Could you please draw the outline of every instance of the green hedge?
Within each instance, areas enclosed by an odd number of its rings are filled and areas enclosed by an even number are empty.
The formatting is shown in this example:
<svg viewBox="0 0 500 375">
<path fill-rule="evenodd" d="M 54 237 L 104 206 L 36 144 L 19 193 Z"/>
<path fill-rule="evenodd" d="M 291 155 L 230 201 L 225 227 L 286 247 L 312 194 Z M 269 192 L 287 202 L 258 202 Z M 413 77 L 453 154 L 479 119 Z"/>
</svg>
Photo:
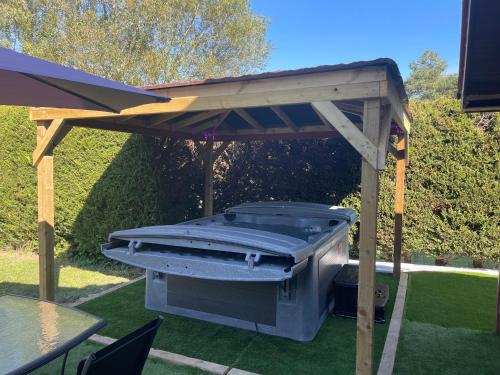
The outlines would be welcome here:
<svg viewBox="0 0 500 375">
<path fill-rule="evenodd" d="M 201 163 L 191 143 L 166 139 L 150 138 L 86 129 L 73 129 L 56 150 L 55 167 L 56 227 L 57 250 L 85 258 L 100 259 L 99 246 L 113 229 L 176 222 L 201 215 L 203 184 Z M 411 163 L 408 169 L 404 239 L 405 257 L 413 251 L 447 259 L 462 255 L 481 260 L 498 260 L 497 242 L 500 237 L 498 222 L 499 192 L 499 130 L 495 119 L 479 126 L 477 115 L 463 115 L 456 100 L 439 99 L 432 101 L 416 101 L 410 104 L 414 118 L 410 151 Z M 347 205 L 359 209 L 360 157 L 343 139 L 326 140 L 233 144 L 216 164 L 215 181 L 215 209 L 219 211 L 228 206 L 245 201 L 276 199 L 309 201 Z M 36 250 L 36 173 L 31 164 L 31 154 L 35 144 L 35 125 L 29 122 L 26 109 L 0 107 L 0 143 L 4 145 L 0 161 L 2 176 L 0 183 L 0 248 L 23 247 Z M 391 258 L 393 234 L 394 159 L 389 155 L 387 169 L 381 173 L 379 219 L 379 256 L 386 259 Z M 357 227 L 353 233 L 356 250 Z"/>
<path fill-rule="evenodd" d="M 56 249 L 59 253 L 69 251 L 81 257 L 94 258 L 99 254 L 99 245 L 111 230 L 138 225 L 156 224 L 159 219 L 158 188 L 151 163 L 152 144 L 141 137 L 116 133 L 74 128 L 56 149 L 54 162 L 55 178 L 55 199 Z M 31 156 L 36 143 L 36 125 L 28 120 L 28 112 L 26 108 L 0 107 L 0 142 L 3 146 L 0 162 L 2 177 L 0 183 L 0 248 L 21 248 L 37 250 L 36 187 L 36 170 L 31 164 Z"/>
</svg>

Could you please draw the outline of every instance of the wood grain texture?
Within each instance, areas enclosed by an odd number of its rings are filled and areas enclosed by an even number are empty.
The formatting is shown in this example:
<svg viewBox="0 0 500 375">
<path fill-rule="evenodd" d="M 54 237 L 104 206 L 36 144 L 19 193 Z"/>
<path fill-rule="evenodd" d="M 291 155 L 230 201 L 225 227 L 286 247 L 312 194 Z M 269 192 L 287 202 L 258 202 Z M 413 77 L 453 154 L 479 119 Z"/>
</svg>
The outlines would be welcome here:
<svg viewBox="0 0 500 375">
<path fill-rule="evenodd" d="M 324 102 L 311 102 L 312 106 L 316 110 L 351 144 L 372 167 L 377 168 L 378 164 L 377 156 L 378 150 L 375 145 L 378 145 L 378 134 L 377 137 L 377 143 L 373 142 L 362 132 L 330 101 Z"/>
<path fill-rule="evenodd" d="M 375 267 L 377 234 L 377 217 L 379 182 L 379 171 L 363 157 L 362 161 L 361 184 L 361 203 L 360 226 L 359 257 L 359 277 L 358 296 L 357 329 L 356 370 L 357 375 L 368 375 L 373 373 L 373 345 L 374 311 Z M 380 131 L 380 100 L 369 100 L 365 102 L 363 132 L 366 137 L 374 144 L 378 144 Z"/>
<path fill-rule="evenodd" d="M 399 136 L 396 148 L 397 154 L 395 184 L 395 204 L 394 213 L 395 217 L 394 230 L 394 242 L 393 265 L 393 273 L 395 277 L 400 277 L 401 273 L 402 238 L 404 203 L 405 175 L 406 162 L 404 150 L 405 150 L 405 136 Z"/>
<path fill-rule="evenodd" d="M 43 300 L 54 301 L 55 297 L 55 272 L 54 249 L 54 195 L 53 172 L 53 154 L 45 152 L 37 164 L 38 212 L 39 261 L 39 297 Z M 47 126 L 43 123 L 37 125 L 37 144 L 41 145 L 47 136 Z"/>
</svg>

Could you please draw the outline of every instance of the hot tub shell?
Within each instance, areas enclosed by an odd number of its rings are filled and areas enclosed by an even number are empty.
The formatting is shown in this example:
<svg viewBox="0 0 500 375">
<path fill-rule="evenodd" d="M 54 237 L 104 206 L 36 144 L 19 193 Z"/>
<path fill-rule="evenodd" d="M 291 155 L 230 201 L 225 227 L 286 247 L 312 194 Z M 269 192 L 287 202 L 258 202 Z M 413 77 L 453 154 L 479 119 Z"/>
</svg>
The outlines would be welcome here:
<svg viewBox="0 0 500 375">
<path fill-rule="evenodd" d="M 348 228 L 358 219 L 351 209 L 310 203 L 273 202 L 246 203 L 230 208 L 225 213 L 173 225 L 138 228 L 114 232 L 109 236 L 109 242 L 102 246 L 102 251 L 106 257 L 147 269 L 145 308 L 303 341 L 312 340 L 333 307 L 333 279 L 342 266 L 348 262 Z"/>
</svg>

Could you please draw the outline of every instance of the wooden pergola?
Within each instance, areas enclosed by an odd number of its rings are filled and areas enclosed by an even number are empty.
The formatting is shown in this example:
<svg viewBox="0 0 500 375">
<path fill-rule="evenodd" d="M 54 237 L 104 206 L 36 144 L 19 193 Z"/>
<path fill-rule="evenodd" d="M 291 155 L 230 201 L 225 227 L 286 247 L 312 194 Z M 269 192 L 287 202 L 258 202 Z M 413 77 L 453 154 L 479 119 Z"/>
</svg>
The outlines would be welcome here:
<svg viewBox="0 0 500 375">
<path fill-rule="evenodd" d="M 49 108 L 31 108 L 30 119 L 37 121 L 37 146 L 33 153 L 33 162 L 38 172 L 38 211 L 40 270 L 40 297 L 49 300 L 54 298 L 55 285 L 54 270 L 54 213 L 53 150 L 74 126 L 193 140 L 202 153 L 204 160 L 205 182 L 204 215 L 213 214 L 213 163 L 229 143 L 235 141 L 282 139 L 301 139 L 343 137 L 362 155 L 358 309 L 357 332 L 357 374 L 369 374 L 373 373 L 373 346 L 375 263 L 377 232 L 377 213 L 379 185 L 379 171 L 385 167 L 387 151 L 393 153 L 397 158 L 394 251 L 394 274 L 399 277 L 400 269 L 405 165 L 408 160 L 408 137 L 410 130 L 410 118 L 405 91 L 396 63 L 388 58 L 371 61 L 209 80 L 149 86 L 145 88 L 172 98 L 168 103 L 142 105 L 116 113 Z M 392 126 L 399 128 L 396 145 L 389 142 Z"/>
</svg>

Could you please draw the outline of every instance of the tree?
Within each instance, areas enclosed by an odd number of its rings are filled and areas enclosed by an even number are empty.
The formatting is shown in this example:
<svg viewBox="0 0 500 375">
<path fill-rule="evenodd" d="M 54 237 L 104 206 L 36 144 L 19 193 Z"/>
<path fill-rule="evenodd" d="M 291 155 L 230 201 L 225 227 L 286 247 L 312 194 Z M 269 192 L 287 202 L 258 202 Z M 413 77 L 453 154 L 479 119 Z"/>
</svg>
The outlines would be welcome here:
<svg viewBox="0 0 500 375">
<path fill-rule="evenodd" d="M 433 99 L 441 96 L 450 97 L 455 97 L 457 89 L 457 74 L 446 74 L 447 64 L 444 60 L 440 58 L 436 52 L 432 51 L 426 51 L 417 59 L 410 63 L 411 74 L 405 82 L 405 86 L 408 94 L 411 98 L 426 100 L 427 99 Z"/>
<path fill-rule="evenodd" d="M 267 59 L 270 47 L 265 38 L 267 20 L 251 12 L 248 0 L 1 0 L 0 5 L 0 44 L 34 56 L 44 58 L 54 62 L 84 70 L 104 77 L 135 85 L 242 74 L 261 68 Z"/>
</svg>

